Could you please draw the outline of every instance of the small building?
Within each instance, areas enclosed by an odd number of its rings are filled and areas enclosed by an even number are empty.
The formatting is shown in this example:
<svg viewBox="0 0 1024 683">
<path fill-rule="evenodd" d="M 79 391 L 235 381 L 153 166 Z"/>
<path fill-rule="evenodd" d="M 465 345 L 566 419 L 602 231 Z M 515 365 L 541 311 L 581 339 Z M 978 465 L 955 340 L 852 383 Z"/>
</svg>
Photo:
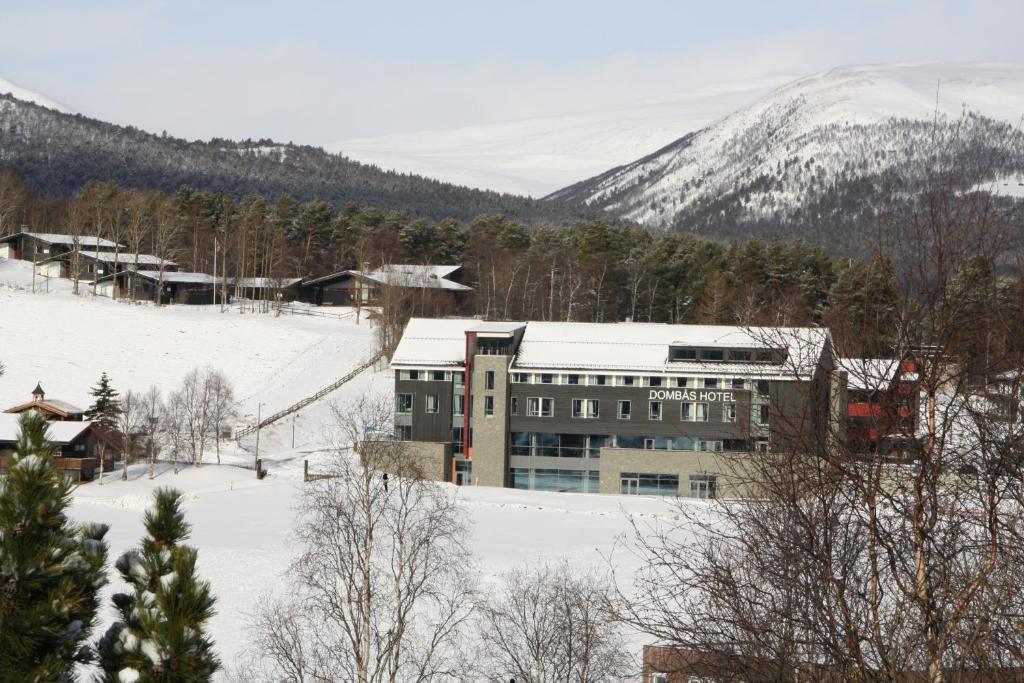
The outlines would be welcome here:
<svg viewBox="0 0 1024 683">
<path fill-rule="evenodd" d="M 461 266 L 457 265 L 389 265 L 373 270 L 347 270 L 302 282 L 300 290 L 300 299 L 305 302 L 320 305 L 352 306 L 357 305 L 377 305 L 381 303 L 383 290 L 388 287 L 417 290 L 434 293 L 454 306 L 462 296 L 474 290 L 457 281 Z"/>
<path fill-rule="evenodd" d="M 57 399 L 47 399 L 39 382 L 33 390 L 31 400 L 6 409 L 3 413 L 14 414 L 19 414 L 31 411 L 37 412 L 48 420 L 55 421 L 75 421 L 80 422 L 84 420 L 84 409 L 67 402 Z"/>
<path fill-rule="evenodd" d="M 251 278 L 229 278 L 228 283 L 235 296 L 240 298 L 273 301 L 291 302 L 298 300 L 300 287 L 303 282 L 303 278 L 280 278 L 255 277 Z"/>
<path fill-rule="evenodd" d="M 54 449 L 53 454 L 56 466 L 63 470 L 66 475 L 76 481 L 89 481 L 95 477 L 100 465 L 100 457 L 102 452 L 105 466 L 112 467 L 116 449 L 108 443 L 106 448 L 101 448 L 101 442 L 105 439 L 91 421 L 52 421 L 49 426 L 49 440 Z M 21 416 L 8 412 L 0 414 L 0 476 L 6 472 L 15 453 L 19 433 Z"/>
<path fill-rule="evenodd" d="M 173 304 L 206 305 L 216 303 L 221 279 L 205 273 L 183 272 L 172 271 L 163 273 L 161 291 L 161 276 L 158 270 L 137 270 L 129 269 L 97 278 L 96 282 L 108 293 L 111 287 L 118 287 L 118 298 L 133 298 L 137 300 L 157 302 L 158 298 L 160 304 Z"/>
<path fill-rule="evenodd" d="M 909 360 L 881 359 L 837 358 L 837 365 L 840 371 L 846 373 L 847 393 L 847 442 L 851 452 L 892 454 L 900 450 L 904 442 L 916 434 L 919 401 L 918 376 L 915 363 Z"/>
<path fill-rule="evenodd" d="M 77 247 L 81 250 L 89 249 L 103 251 L 112 250 L 125 247 L 114 242 L 92 235 L 75 236 L 62 234 L 30 232 L 23 230 L 17 233 L 0 238 L 0 258 L 16 259 L 36 262 L 71 252 Z"/>
<path fill-rule="evenodd" d="M 75 270 L 75 252 L 71 250 L 37 262 L 37 271 L 41 276 L 70 278 L 84 280 L 94 280 L 100 277 L 130 270 L 159 270 L 162 262 L 165 272 L 177 271 L 178 263 L 149 254 L 140 254 L 109 251 L 89 252 L 81 250 L 77 253 L 78 261 L 76 273 Z"/>
</svg>

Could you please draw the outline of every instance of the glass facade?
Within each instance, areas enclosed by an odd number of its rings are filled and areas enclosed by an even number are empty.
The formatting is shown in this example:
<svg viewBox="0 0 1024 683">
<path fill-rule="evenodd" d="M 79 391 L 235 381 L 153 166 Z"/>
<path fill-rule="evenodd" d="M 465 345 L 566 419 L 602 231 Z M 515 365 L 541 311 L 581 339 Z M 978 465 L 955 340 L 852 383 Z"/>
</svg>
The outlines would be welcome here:
<svg viewBox="0 0 1024 683">
<path fill-rule="evenodd" d="M 674 496 L 679 496 L 679 476 L 674 474 L 633 472 L 623 472 L 620 476 L 620 493 L 627 495 Z"/>
<path fill-rule="evenodd" d="M 599 472 L 595 470 L 572 470 L 532 468 L 510 468 L 510 483 L 513 488 L 529 490 L 586 493 L 597 493 L 599 489 Z"/>
<path fill-rule="evenodd" d="M 513 456 L 523 456 L 577 458 L 598 458 L 602 447 L 610 445 L 610 437 L 606 435 L 591 435 L 525 432 L 511 432 L 510 437 L 509 453 Z"/>
</svg>

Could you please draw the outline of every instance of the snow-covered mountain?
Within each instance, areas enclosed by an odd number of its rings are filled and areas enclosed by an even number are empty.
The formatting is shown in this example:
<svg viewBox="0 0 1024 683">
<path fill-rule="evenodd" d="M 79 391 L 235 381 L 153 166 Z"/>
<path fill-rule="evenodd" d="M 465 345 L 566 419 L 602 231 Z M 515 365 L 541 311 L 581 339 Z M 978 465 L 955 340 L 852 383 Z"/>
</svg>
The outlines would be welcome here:
<svg viewBox="0 0 1024 683">
<path fill-rule="evenodd" d="M 680 133 L 695 130 L 755 100 L 791 78 L 778 76 L 705 88 L 662 100 L 568 115 L 543 117 L 510 122 L 349 140 L 327 146 L 354 159 L 397 171 L 420 174 L 465 186 L 540 197 L 574 181 L 630 161 L 679 137 Z"/>
<path fill-rule="evenodd" d="M 6 94 L 23 101 L 29 102 L 65 113 L 71 113 L 68 109 L 54 101 L 42 95 L 17 85 L 0 77 L 0 95 Z"/>
<path fill-rule="evenodd" d="M 694 131 L 646 157 L 553 193 L 551 199 L 581 201 L 619 216 L 654 226 L 714 230 L 707 217 L 713 211 L 734 220 L 787 216 L 822 201 L 825 193 L 866 181 L 875 184 L 894 173 L 905 179 L 921 178 L 938 158 L 956 164 L 969 162 L 982 179 L 1000 183 L 1024 169 L 1019 123 L 1024 112 L 1024 64 L 965 64 L 873 65 L 840 68 L 793 81 L 707 126 Z M 998 148 L 998 158 L 982 159 Z M 694 219 L 703 225 L 695 228 L 688 223 Z"/>
</svg>

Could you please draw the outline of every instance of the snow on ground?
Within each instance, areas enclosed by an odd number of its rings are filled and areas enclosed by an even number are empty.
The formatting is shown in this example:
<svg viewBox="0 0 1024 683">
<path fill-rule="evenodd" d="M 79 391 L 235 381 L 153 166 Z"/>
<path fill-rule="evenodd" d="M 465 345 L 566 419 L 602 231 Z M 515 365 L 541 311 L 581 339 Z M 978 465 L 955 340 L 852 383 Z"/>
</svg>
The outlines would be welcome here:
<svg viewBox="0 0 1024 683">
<path fill-rule="evenodd" d="M 17 85 L 0 77 L 0 94 L 8 94 L 20 100 L 30 102 L 62 112 L 67 113 L 71 113 L 69 110 L 56 102 L 42 95 Z"/>
<path fill-rule="evenodd" d="M 190 543 L 199 549 L 199 571 L 210 583 L 219 603 L 210 627 L 224 663 L 233 664 L 246 643 L 245 622 L 263 593 L 284 593 L 288 587 L 284 573 L 297 549 L 290 538 L 294 503 L 302 488 L 301 455 L 283 453 L 278 456 L 293 465 L 279 468 L 271 464 L 269 478 L 258 482 L 251 471 L 228 465 L 183 468 L 176 476 L 165 462 L 158 476 L 150 482 L 145 464 L 131 467 L 129 482 L 120 481 L 120 472 L 108 474 L 104 485 L 90 484 L 77 488 L 71 516 L 77 520 L 109 523 L 110 561 L 142 538 L 142 515 L 156 486 L 175 486 L 186 493 L 186 515 L 193 528 Z M 456 492 L 473 525 L 472 549 L 485 582 L 519 563 L 564 558 L 577 565 L 603 567 L 621 536 L 629 531 L 631 518 L 644 523 L 672 520 L 673 512 L 666 501 L 656 499 L 463 487 Z M 633 567 L 627 553 L 617 552 L 618 568 L 628 575 Z M 106 595 L 123 588 L 120 578 L 113 576 Z M 110 607 L 104 616 L 104 627 L 115 615 Z"/>
<path fill-rule="evenodd" d="M 365 319 L 357 326 L 353 320 L 310 316 L 239 313 L 236 307 L 222 314 L 217 306 L 156 306 L 117 302 L 91 295 L 89 286 L 82 285 L 83 296 L 73 296 L 69 280 L 36 278 L 37 293 L 31 293 L 31 263 L 0 259 L 0 358 L 7 368 L 0 380 L 0 405 L 6 407 L 26 400 L 38 380 L 48 395 L 87 408 L 90 399 L 88 392 L 105 370 L 117 391 L 144 391 L 153 384 L 167 392 L 174 389 L 192 368 L 209 366 L 224 372 L 234 385 L 243 413 L 254 418 L 259 408 L 265 416 L 314 393 L 342 376 L 373 354 L 372 329 Z"/>
<path fill-rule="evenodd" d="M 245 411 L 254 416 L 260 403 L 263 416 L 312 394 L 370 356 L 373 328 L 350 319 L 221 312 L 216 307 L 132 305 L 89 295 L 74 296 L 68 280 L 37 281 L 37 293 L 31 293 L 31 264 L 0 260 L 0 360 L 8 367 L 0 380 L 0 408 L 25 400 L 38 379 L 50 396 L 88 406 L 87 390 L 106 369 L 116 388 L 144 390 L 153 383 L 170 392 L 193 366 L 219 367 L 235 383 Z M 331 439 L 332 407 L 341 407 L 365 394 L 391 396 L 392 378 L 384 368 L 364 372 L 325 399 L 261 431 L 259 453 L 270 476 L 259 482 L 252 471 L 256 436 L 245 437 L 241 445 L 222 442 L 222 465 L 215 465 L 212 445 L 202 468 L 159 462 L 156 479 L 149 480 L 147 464 L 130 466 L 128 480 L 122 482 L 120 469 L 75 490 L 71 517 L 110 524 L 110 585 L 105 589 L 102 631 L 115 616 L 108 595 L 124 588 L 112 562 L 143 537 L 142 516 L 157 486 L 172 486 L 184 491 L 188 521 L 194 526 L 190 543 L 198 548 L 200 574 L 211 582 L 219 607 L 210 627 L 223 662 L 231 666 L 246 645 L 245 620 L 263 594 L 288 590 L 283 574 L 297 549 L 290 540 L 294 504 L 303 487 L 303 461 L 309 458 L 313 471 L 322 466 Z M 675 514 L 666 500 L 464 487 L 456 492 L 473 526 L 472 549 L 485 582 L 521 562 L 565 558 L 574 563 L 602 567 L 634 520 L 646 522 L 670 521 Z M 635 561 L 622 552 L 616 554 L 628 578 Z"/>
</svg>

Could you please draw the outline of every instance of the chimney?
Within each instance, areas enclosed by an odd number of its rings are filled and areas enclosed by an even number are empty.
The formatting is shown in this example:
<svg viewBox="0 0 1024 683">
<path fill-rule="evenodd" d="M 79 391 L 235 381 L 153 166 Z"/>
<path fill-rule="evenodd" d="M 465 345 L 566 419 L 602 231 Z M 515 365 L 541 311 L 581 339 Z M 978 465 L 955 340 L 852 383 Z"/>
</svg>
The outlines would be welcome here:
<svg viewBox="0 0 1024 683">
<path fill-rule="evenodd" d="M 40 401 L 44 400 L 45 396 L 45 391 L 41 388 L 41 384 L 38 381 L 36 386 L 32 393 L 33 399 L 36 401 Z"/>
</svg>

